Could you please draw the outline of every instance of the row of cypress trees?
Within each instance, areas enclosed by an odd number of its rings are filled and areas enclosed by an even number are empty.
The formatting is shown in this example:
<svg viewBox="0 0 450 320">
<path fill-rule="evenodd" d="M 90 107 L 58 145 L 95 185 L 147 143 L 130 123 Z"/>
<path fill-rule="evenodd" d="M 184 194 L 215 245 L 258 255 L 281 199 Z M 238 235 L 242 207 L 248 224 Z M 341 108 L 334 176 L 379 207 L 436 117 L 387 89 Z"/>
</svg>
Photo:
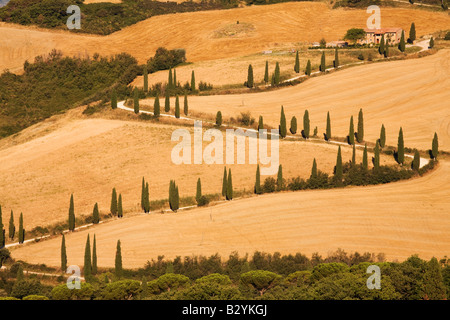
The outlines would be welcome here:
<svg viewBox="0 0 450 320">
<path fill-rule="evenodd" d="M 6 229 L 4 229 L 2 214 L 2 208 L 0 204 L 0 249 L 6 246 Z M 23 221 L 23 213 L 21 213 L 19 219 L 19 223 L 18 242 L 20 243 L 24 243 L 25 239 L 25 231 Z M 13 210 L 11 210 L 10 220 L 9 221 L 8 236 L 9 240 L 13 240 L 15 236 L 16 227 L 15 229 Z"/>
</svg>

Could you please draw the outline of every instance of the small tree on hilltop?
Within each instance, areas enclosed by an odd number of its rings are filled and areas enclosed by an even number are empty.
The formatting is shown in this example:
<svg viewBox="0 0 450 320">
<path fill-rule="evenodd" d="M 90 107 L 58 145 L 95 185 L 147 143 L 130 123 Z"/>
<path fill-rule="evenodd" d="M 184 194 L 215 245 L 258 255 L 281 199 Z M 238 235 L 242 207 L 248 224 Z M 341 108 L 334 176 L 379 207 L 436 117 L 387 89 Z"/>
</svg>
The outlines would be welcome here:
<svg viewBox="0 0 450 320">
<path fill-rule="evenodd" d="M 327 141 L 331 139 L 331 123 L 330 114 L 328 111 L 327 115 L 327 119 L 326 132 L 326 139 Z"/>
<path fill-rule="evenodd" d="M 296 54 L 294 67 L 294 71 L 297 73 L 301 72 L 300 71 L 299 53 L 297 49 Z"/>
</svg>

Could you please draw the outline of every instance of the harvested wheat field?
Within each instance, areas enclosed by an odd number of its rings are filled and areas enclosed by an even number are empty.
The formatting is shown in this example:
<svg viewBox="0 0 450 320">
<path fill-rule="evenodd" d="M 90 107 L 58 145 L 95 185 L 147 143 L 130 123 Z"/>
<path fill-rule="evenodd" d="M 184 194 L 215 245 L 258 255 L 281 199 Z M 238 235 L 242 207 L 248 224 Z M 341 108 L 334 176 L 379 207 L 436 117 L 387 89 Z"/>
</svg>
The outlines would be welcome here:
<svg viewBox="0 0 450 320">
<path fill-rule="evenodd" d="M 414 253 L 425 259 L 447 256 L 450 250 L 450 239 L 448 232 L 450 225 L 448 210 L 450 203 L 450 189 L 447 184 L 450 171 L 450 162 L 442 162 L 438 169 L 422 178 L 380 186 L 360 187 L 328 190 L 295 192 L 258 196 L 216 206 L 175 213 L 142 215 L 118 220 L 67 235 L 66 241 L 69 264 L 83 265 L 84 249 L 87 234 L 96 234 L 99 266 L 113 267 L 117 239 L 121 240 L 124 267 L 142 267 L 146 261 L 161 255 L 169 258 L 188 255 L 209 255 L 217 252 L 225 257 L 233 251 L 243 254 L 256 251 L 289 253 L 300 252 L 309 256 L 316 251 L 324 255 L 341 247 L 348 251 L 385 253 L 387 260 L 403 260 Z M 60 236 L 52 239 L 14 249 L 12 253 L 13 257 L 33 263 L 45 263 L 52 266 L 58 266 L 60 262 Z"/>
<path fill-rule="evenodd" d="M 70 194 L 74 195 L 77 216 L 90 215 L 97 201 L 101 212 L 108 213 L 111 199 L 111 191 L 114 186 L 123 197 L 125 213 L 139 212 L 140 204 L 141 180 L 144 175 L 150 186 L 150 200 L 166 199 L 168 195 L 169 183 L 171 179 L 175 179 L 180 189 L 180 197 L 195 196 L 197 178 L 201 178 L 203 193 L 221 193 L 224 164 L 175 165 L 171 159 L 172 148 L 179 143 L 170 141 L 172 133 L 178 126 L 129 121 L 89 118 L 82 118 L 80 108 L 69 112 L 67 116 L 58 116 L 24 130 L 19 135 L 5 139 L 0 146 L 0 196 L 3 212 L 9 212 L 12 208 L 17 216 L 23 211 L 25 222 L 25 227 L 28 231 L 37 226 L 47 226 L 53 223 L 64 222 L 67 218 Z M 309 178 L 314 157 L 320 170 L 332 174 L 336 162 L 337 146 L 324 143 L 317 144 L 301 141 L 281 141 L 280 146 L 280 163 L 283 167 L 284 178 L 298 177 Z M 245 164 L 227 165 L 232 171 L 234 190 L 252 190 L 255 180 L 256 164 L 249 164 L 248 151 Z M 351 160 L 352 152 L 350 146 L 342 149 L 343 161 Z M 390 156 L 382 156 L 382 163 L 393 164 L 395 160 Z M 362 161 L 362 150 L 357 151 L 357 160 Z M 193 136 L 193 127 L 186 127 Z M 203 150 L 211 143 L 205 141 Z M 274 164 L 276 174 L 279 165 Z M 224 139 L 224 151 L 227 146 Z M 261 168 L 269 166 L 261 164 Z"/>
<path fill-rule="evenodd" d="M 224 117 L 236 117 L 242 112 L 250 111 L 253 117 L 263 116 L 265 124 L 275 127 L 279 126 L 281 105 L 283 104 L 287 120 L 295 115 L 301 126 L 304 110 L 308 109 L 312 128 L 318 125 L 319 135 L 325 132 L 327 112 L 330 111 L 332 126 L 332 135 L 343 137 L 348 135 L 350 116 L 354 115 L 354 122 L 356 127 L 360 107 L 364 110 L 365 132 L 365 140 L 375 142 L 379 137 L 381 125 L 385 124 L 388 145 L 396 146 L 400 126 L 403 127 L 405 143 L 408 147 L 430 150 L 434 132 L 438 133 L 440 149 L 450 151 L 450 91 L 444 88 L 450 87 L 450 50 L 441 50 L 437 54 L 423 58 L 364 65 L 309 79 L 304 83 L 291 87 L 268 92 L 230 95 L 198 96 L 189 98 L 189 110 L 215 115 L 220 110 Z M 153 107 L 153 100 L 146 103 Z"/>
<path fill-rule="evenodd" d="M 323 37 L 328 41 L 341 39 L 350 27 L 365 27 L 368 14 L 363 10 L 348 10 L 340 9 L 332 10 L 324 3 L 307 3 L 299 2 L 211 11 L 156 16 L 141 22 L 108 36 L 98 36 L 74 34 L 69 31 L 52 31 L 0 23 L 0 70 L 7 68 L 13 71 L 20 70 L 25 60 L 32 60 L 35 56 L 49 53 L 54 48 L 62 51 L 67 55 L 81 55 L 98 53 L 105 55 L 127 52 L 134 56 L 142 63 L 154 54 L 157 48 L 161 46 L 171 49 L 178 48 L 186 49 L 188 60 L 192 62 L 242 56 L 255 53 L 281 44 L 318 41 Z M 445 13 L 420 10 L 391 8 L 383 8 L 382 13 L 383 26 L 389 27 L 394 26 L 409 30 L 411 22 L 415 22 L 418 37 L 437 31 L 446 29 L 450 23 L 450 17 Z M 238 21 L 250 27 L 242 30 L 233 31 Z"/>
</svg>

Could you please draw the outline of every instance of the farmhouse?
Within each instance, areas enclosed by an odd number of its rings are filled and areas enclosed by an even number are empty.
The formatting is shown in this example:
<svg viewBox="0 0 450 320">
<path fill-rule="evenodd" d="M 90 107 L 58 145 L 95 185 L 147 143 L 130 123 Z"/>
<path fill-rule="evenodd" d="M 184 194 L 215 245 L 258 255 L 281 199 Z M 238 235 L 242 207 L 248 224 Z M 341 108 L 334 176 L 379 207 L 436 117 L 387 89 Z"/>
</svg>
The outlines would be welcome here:
<svg viewBox="0 0 450 320">
<path fill-rule="evenodd" d="M 348 46 L 348 42 L 344 41 L 334 41 L 327 43 L 327 46 L 330 47 L 339 47 L 341 48 L 346 47 Z"/>
<path fill-rule="evenodd" d="M 379 44 L 383 34 L 386 42 L 387 40 L 389 44 L 397 44 L 400 42 L 401 36 L 403 30 L 400 28 L 382 28 L 378 29 L 364 29 L 366 35 L 365 39 L 360 40 L 359 43 L 364 44 Z"/>
</svg>

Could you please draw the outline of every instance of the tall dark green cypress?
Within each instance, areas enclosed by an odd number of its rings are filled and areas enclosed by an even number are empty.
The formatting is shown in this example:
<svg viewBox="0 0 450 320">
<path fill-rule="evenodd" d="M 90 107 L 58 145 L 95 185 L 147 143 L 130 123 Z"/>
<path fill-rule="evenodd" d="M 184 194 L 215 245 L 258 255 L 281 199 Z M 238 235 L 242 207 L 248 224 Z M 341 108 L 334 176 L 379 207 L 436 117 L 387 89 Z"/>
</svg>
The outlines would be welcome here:
<svg viewBox="0 0 450 320">
<path fill-rule="evenodd" d="M 356 146 L 354 145 L 353 144 L 352 157 L 351 165 L 354 166 L 356 165 Z"/>
<path fill-rule="evenodd" d="M 90 242 L 90 238 L 89 234 L 88 234 L 85 247 L 84 262 L 84 276 L 87 282 L 88 280 L 88 279 L 92 274 L 92 262 L 91 257 Z"/>
<path fill-rule="evenodd" d="M 265 69 L 264 80 L 265 84 L 267 85 L 269 82 L 269 74 L 268 61 L 266 61 Z"/>
<path fill-rule="evenodd" d="M 277 175 L 277 190 L 280 191 L 284 189 L 284 182 L 282 170 L 282 166 L 280 163 Z"/>
<path fill-rule="evenodd" d="M 188 101 L 187 95 L 185 95 L 184 98 L 184 115 L 187 116 L 189 112 Z"/>
<path fill-rule="evenodd" d="M 115 261 L 115 275 L 117 278 L 121 278 L 123 273 L 122 260 L 121 247 L 121 243 L 119 239 L 117 242 Z"/>
<path fill-rule="evenodd" d="M 147 182 L 145 183 L 144 196 L 144 211 L 145 213 L 149 213 L 151 209 L 150 205 L 149 192 L 149 183 Z"/>
<path fill-rule="evenodd" d="M 111 107 L 112 109 L 116 109 L 117 107 L 117 94 L 114 88 L 111 95 Z"/>
<path fill-rule="evenodd" d="M 310 60 L 308 60 L 307 63 L 305 71 L 305 74 L 308 76 L 312 75 L 311 74 L 312 69 Z"/>
<path fill-rule="evenodd" d="M 284 112 L 284 109 L 282 105 L 281 110 L 280 121 L 279 130 L 279 134 L 281 138 L 285 138 L 287 134 L 286 119 Z"/>
<path fill-rule="evenodd" d="M 387 39 L 386 42 L 384 52 L 384 57 L 387 58 L 390 56 L 389 48 L 389 44 Z"/>
<path fill-rule="evenodd" d="M 294 71 L 297 73 L 301 72 L 300 71 L 299 53 L 297 49 L 296 54 L 294 67 Z"/>
<path fill-rule="evenodd" d="M 401 39 L 400 38 L 399 46 L 398 47 L 401 52 L 405 52 L 406 48 L 405 37 L 404 31 L 402 30 Z"/>
<path fill-rule="evenodd" d="M 433 159 L 437 159 L 437 158 L 439 151 L 439 146 L 437 133 L 435 132 L 433 139 L 432 144 L 431 154 Z"/>
<path fill-rule="evenodd" d="M 12 241 L 14 239 L 15 233 L 15 226 L 14 221 L 13 210 L 11 210 L 11 213 L 9 223 L 9 237 Z"/>
<path fill-rule="evenodd" d="M 349 128 L 348 142 L 351 146 L 352 145 L 355 143 L 355 136 L 354 127 L 353 116 L 351 116 Z"/>
<path fill-rule="evenodd" d="M 314 179 L 317 178 L 318 174 L 317 163 L 316 164 L 316 159 L 314 158 L 311 172 L 310 179 Z"/>
<path fill-rule="evenodd" d="M 360 109 L 358 117 L 358 127 L 357 136 L 357 140 L 360 144 L 364 139 L 364 124 L 363 113 L 362 109 Z"/>
<path fill-rule="evenodd" d="M 429 43 L 429 47 L 431 50 L 434 46 L 434 41 L 433 37 L 431 37 Z"/>
<path fill-rule="evenodd" d="M 252 88 L 254 86 L 253 75 L 253 69 L 251 63 L 248 68 L 247 85 L 248 88 Z"/>
<path fill-rule="evenodd" d="M 228 178 L 227 184 L 226 199 L 228 200 L 232 200 L 233 198 L 233 192 L 232 179 L 231 170 L 230 168 L 228 173 L 227 180 Z"/>
<path fill-rule="evenodd" d="M 159 117 L 160 115 L 160 103 L 158 94 L 157 93 L 154 101 L 154 115 L 155 117 Z"/>
<path fill-rule="evenodd" d="M 191 78 L 191 91 L 194 92 L 196 91 L 195 74 L 194 71 L 192 71 Z"/>
<path fill-rule="evenodd" d="M 225 166 L 224 169 L 222 184 L 222 196 L 226 197 L 227 191 L 227 171 Z"/>
<path fill-rule="evenodd" d="M 409 37 L 408 41 L 411 43 L 413 43 L 416 39 L 416 35 L 415 24 L 416 23 L 412 22 L 409 33 Z"/>
<path fill-rule="evenodd" d="M 326 139 L 328 142 L 331 138 L 331 123 L 330 114 L 328 111 L 327 116 L 326 133 Z"/>
<path fill-rule="evenodd" d="M 93 222 L 94 224 L 98 224 L 100 220 L 98 205 L 98 203 L 95 203 L 93 210 Z"/>
<path fill-rule="evenodd" d="M 142 178 L 141 191 L 141 209 L 144 210 L 145 210 L 145 177 Z"/>
<path fill-rule="evenodd" d="M 200 202 L 201 197 L 202 197 L 201 180 L 199 177 L 197 181 L 196 196 L 196 201 L 198 205 Z"/>
<path fill-rule="evenodd" d="M 325 72 L 326 70 L 325 52 L 322 52 L 321 60 L 320 69 L 321 72 Z"/>
<path fill-rule="evenodd" d="M 379 170 L 380 166 L 380 149 L 379 144 L 377 141 L 376 144 L 374 151 L 374 169 L 375 171 Z"/>
<path fill-rule="evenodd" d="M 379 142 L 381 148 L 384 148 L 385 147 L 386 139 L 386 134 L 384 125 L 383 123 L 380 131 L 380 135 Z"/>
<path fill-rule="evenodd" d="M 118 207 L 117 200 L 117 195 L 115 187 L 114 189 L 113 187 L 112 192 L 110 208 L 110 213 L 114 216 L 118 215 L 117 214 Z"/>
<path fill-rule="evenodd" d="M 174 211 L 177 211 L 179 208 L 179 190 L 178 186 L 174 183 L 175 188 L 174 189 Z"/>
<path fill-rule="evenodd" d="M 176 95 L 175 108 L 175 116 L 176 118 L 180 118 L 180 108 L 179 97 L 180 96 Z"/>
<path fill-rule="evenodd" d="M 172 70 L 170 67 L 168 77 L 168 83 L 167 87 L 169 90 L 173 88 L 174 87 L 173 85 L 173 81 Z"/>
<path fill-rule="evenodd" d="M 310 125 L 309 114 L 308 110 L 305 110 L 303 120 L 303 134 L 306 139 L 309 139 L 310 135 Z"/>
<path fill-rule="evenodd" d="M 94 234 L 93 244 L 92 255 L 92 269 L 91 271 L 93 275 L 96 275 L 98 271 L 97 260 L 97 256 L 96 239 L 96 235 Z"/>
<path fill-rule="evenodd" d="M 170 110 L 170 97 L 169 92 L 170 91 L 166 90 L 165 95 L 165 107 L 164 111 L 167 112 L 171 111 Z"/>
<path fill-rule="evenodd" d="M 368 154 L 367 145 L 366 143 L 363 154 L 362 166 L 365 171 L 369 170 L 368 169 Z"/>
<path fill-rule="evenodd" d="M 65 240 L 65 236 L 63 233 L 62 237 L 61 248 L 61 269 L 62 273 L 65 273 L 67 269 L 67 257 Z"/>
<path fill-rule="evenodd" d="M 296 134 L 297 130 L 297 120 L 295 116 L 294 115 L 291 119 L 290 131 L 292 134 Z"/>
<path fill-rule="evenodd" d="M 379 49 L 378 50 L 380 55 L 384 55 L 385 51 L 385 43 L 384 34 L 383 34 L 380 41 L 379 45 Z"/>
<path fill-rule="evenodd" d="M 335 52 L 335 57 L 334 64 L 334 68 L 338 68 L 340 64 L 339 61 L 338 49 L 336 47 Z"/>
<path fill-rule="evenodd" d="M 218 111 L 216 115 L 216 126 L 220 127 L 222 124 L 222 115 L 221 111 Z"/>
<path fill-rule="evenodd" d="M 260 130 L 264 129 L 263 117 L 260 115 L 259 117 L 258 126 L 258 130 Z"/>
<path fill-rule="evenodd" d="M 68 222 L 69 228 L 70 231 L 74 231 L 75 227 L 75 220 L 74 203 L 73 194 L 72 194 L 70 199 L 69 214 Z"/>
<path fill-rule="evenodd" d="M 177 81 L 176 70 L 174 67 L 173 72 L 173 88 L 176 88 L 177 86 Z"/>
<path fill-rule="evenodd" d="M 418 150 L 416 149 L 414 153 L 414 157 L 412 163 L 412 169 L 416 171 L 418 171 L 420 168 L 420 155 Z"/>
<path fill-rule="evenodd" d="M 256 176 L 254 189 L 254 193 L 256 194 L 260 194 L 262 193 L 261 189 L 260 170 L 259 164 L 257 165 Z"/>
<path fill-rule="evenodd" d="M 274 79 L 275 85 L 278 85 L 280 82 L 280 69 L 279 62 L 276 62 L 276 65 L 274 75 Z"/>
<path fill-rule="evenodd" d="M 148 91 L 148 69 L 147 65 L 144 65 L 143 74 L 143 89 L 146 94 Z"/>
<path fill-rule="evenodd" d="M 139 93 L 137 88 L 135 88 L 134 91 L 134 100 L 133 98 L 134 103 L 133 106 L 134 104 L 134 112 L 137 114 L 139 114 Z"/>
<path fill-rule="evenodd" d="M 335 178 L 338 183 L 339 183 L 342 181 L 343 175 L 343 168 L 341 151 L 341 147 L 339 145 L 338 151 L 336 165 L 335 174 Z"/>
<path fill-rule="evenodd" d="M 404 161 L 404 146 L 403 131 L 401 127 L 400 127 L 398 139 L 397 158 L 397 162 L 402 165 L 403 165 Z"/>
<path fill-rule="evenodd" d="M 123 213 L 122 198 L 121 194 L 119 194 L 118 201 L 118 217 L 121 218 L 123 217 Z"/>
</svg>

